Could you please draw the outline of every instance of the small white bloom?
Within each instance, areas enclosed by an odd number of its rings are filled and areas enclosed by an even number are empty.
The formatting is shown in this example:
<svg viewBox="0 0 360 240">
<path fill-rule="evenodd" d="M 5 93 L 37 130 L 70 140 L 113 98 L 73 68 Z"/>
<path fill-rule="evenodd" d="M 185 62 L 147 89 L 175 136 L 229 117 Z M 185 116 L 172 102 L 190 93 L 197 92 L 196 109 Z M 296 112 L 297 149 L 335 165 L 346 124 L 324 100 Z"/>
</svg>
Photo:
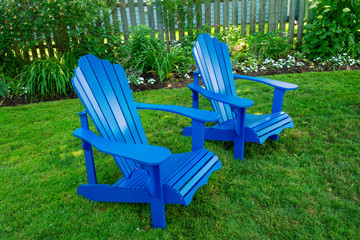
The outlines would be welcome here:
<svg viewBox="0 0 360 240">
<path fill-rule="evenodd" d="M 344 13 L 352 11 L 348 8 L 344 8 L 343 11 Z"/>
<path fill-rule="evenodd" d="M 323 18 L 322 14 L 321 16 L 320 14 L 317 18 L 318 20 L 319 18 L 319 20 Z"/>
</svg>

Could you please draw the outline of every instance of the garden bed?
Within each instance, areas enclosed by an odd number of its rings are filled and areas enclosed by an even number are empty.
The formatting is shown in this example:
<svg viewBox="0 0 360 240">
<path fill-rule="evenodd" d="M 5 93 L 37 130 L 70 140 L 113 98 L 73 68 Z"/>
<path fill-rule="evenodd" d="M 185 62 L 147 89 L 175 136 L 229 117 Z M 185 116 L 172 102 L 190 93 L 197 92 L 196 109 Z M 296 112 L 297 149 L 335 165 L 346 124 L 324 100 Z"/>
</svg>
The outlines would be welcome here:
<svg viewBox="0 0 360 240">
<path fill-rule="evenodd" d="M 177 75 L 174 81 L 170 81 L 166 80 L 162 82 L 156 80 L 154 84 L 146 83 L 148 84 L 137 84 L 130 83 L 130 88 L 135 92 L 149 90 L 166 88 L 168 89 L 185 87 L 194 81 L 191 75 L 190 78 L 184 78 L 183 76 Z M 305 65 L 300 67 L 285 68 L 277 69 L 270 69 L 265 71 L 261 71 L 244 73 L 240 71 L 237 71 L 238 74 L 253 76 L 263 76 L 294 73 L 311 72 L 317 71 L 319 68 L 319 64 L 315 63 L 314 65 L 307 63 Z M 10 98 L 4 99 L 0 97 L 0 107 L 16 106 L 21 105 L 39 102 L 53 101 L 65 99 L 73 99 L 78 97 L 74 92 L 70 92 L 67 97 L 45 98 L 36 98 L 32 100 L 23 95 L 21 96 L 15 95 Z M 346 66 L 338 68 L 338 70 L 360 70 L 360 65 L 353 66 Z M 332 65 L 322 66 L 322 71 L 333 71 L 334 69 Z M 144 79 L 155 78 L 152 74 L 143 74 L 142 76 Z"/>
</svg>

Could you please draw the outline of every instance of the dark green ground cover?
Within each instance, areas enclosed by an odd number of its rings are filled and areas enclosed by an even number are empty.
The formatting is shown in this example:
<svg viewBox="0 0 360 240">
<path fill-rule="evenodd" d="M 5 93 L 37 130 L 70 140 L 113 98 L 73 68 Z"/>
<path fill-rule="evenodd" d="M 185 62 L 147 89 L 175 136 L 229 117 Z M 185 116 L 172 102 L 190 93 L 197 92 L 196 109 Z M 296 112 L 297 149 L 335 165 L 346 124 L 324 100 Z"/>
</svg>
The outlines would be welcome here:
<svg viewBox="0 0 360 240">
<path fill-rule="evenodd" d="M 224 167 L 212 175 L 207 185 L 199 189 L 189 207 L 178 205 L 166 205 L 167 229 L 151 229 L 150 208 L 148 204 L 100 203 L 87 200 L 76 194 L 77 185 L 87 182 L 81 141 L 72 136 L 72 131 L 80 126 L 77 113 L 84 109 L 78 99 L 39 103 L 15 107 L 4 107 L 0 109 L 0 239 L 51 239 L 55 238 L 76 239 L 106 238 L 115 239 L 236 239 L 253 238 L 286 239 L 303 238 L 314 239 L 337 238 L 360 239 L 360 234 L 360 71 L 341 71 L 343 72 L 309 73 L 273 76 L 272 78 L 298 84 L 299 90 L 289 92 L 285 95 L 284 110 L 293 117 L 295 128 L 284 130 L 277 143 L 267 140 L 264 144 L 246 143 L 244 162 L 233 160 L 233 143 L 206 141 L 205 147 L 217 153 Z M 190 120 L 170 113 L 141 110 L 140 115 L 150 143 L 167 147 L 173 152 L 191 151 L 191 139 L 181 136 L 182 128 L 190 124 Z M 256 105 L 248 110 L 253 113 L 266 113 L 271 111 L 272 87 L 246 81 L 236 80 L 238 95 L 255 100 Z M 191 106 L 191 91 L 185 88 L 168 90 L 156 90 L 134 93 L 135 100 L 141 102 Z M 111 157 L 95 152 L 99 183 L 113 184 L 121 175 Z M 210 109 L 206 99 L 201 99 L 201 108 Z"/>
</svg>

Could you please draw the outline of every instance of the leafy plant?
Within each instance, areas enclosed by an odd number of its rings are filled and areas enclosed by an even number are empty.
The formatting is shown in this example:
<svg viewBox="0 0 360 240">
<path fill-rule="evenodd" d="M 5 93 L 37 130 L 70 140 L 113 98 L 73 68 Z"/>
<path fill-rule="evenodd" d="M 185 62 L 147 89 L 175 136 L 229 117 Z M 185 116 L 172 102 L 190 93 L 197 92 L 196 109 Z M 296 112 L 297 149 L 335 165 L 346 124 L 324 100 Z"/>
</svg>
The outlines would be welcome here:
<svg viewBox="0 0 360 240">
<path fill-rule="evenodd" d="M 40 97 L 42 98 L 49 97 L 53 99 L 58 96 L 68 96 L 68 92 L 72 90 L 71 83 L 71 78 L 73 74 L 73 65 L 74 60 L 70 60 L 73 59 L 67 55 L 56 55 L 58 56 L 48 59 L 41 59 L 37 60 L 30 65 L 25 67 L 25 71 L 21 74 L 19 87 L 24 87 L 27 89 L 27 93 L 30 98 Z"/>
<path fill-rule="evenodd" d="M 336 57 L 344 53 L 346 53 L 354 58 L 360 57 L 360 2 L 357 0 L 315 0 L 310 7 L 313 13 L 310 18 L 308 24 L 304 26 L 306 30 L 304 34 L 303 49 L 311 60 L 319 57 L 323 59 L 328 59 L 332 57 Z"/>
<path fill-rule="evenodd" d="M 151 29 L 144 26 L 139 26 L 131 29 L 130 37 L 126 45 L 127 53 L 127 57 L 120 59 L 119 63 L 123 65 L 126 70 L 130 68 L 132 73 L 154 73 L 162 83 L 166 79 L 173 79 L 174 73 L 180 74 L 187 71 L 187 59 L 184 55 L 181 47 L 174 47 L 168 52 L 164 43 L 160 40 L 151 34 Z M 138 82 L 133 80 L 138 78 L 137 74 L 131 76 L 132 82 Z"/>
<path fill-rule="evenodd" d="M 0 79 L 0 96 L 5 99 L 6 98 L 9 96 L 9 87 L 6 81 L 5 80 L 4 76 L 2 74 L 2 77 Z"/>
</svg>

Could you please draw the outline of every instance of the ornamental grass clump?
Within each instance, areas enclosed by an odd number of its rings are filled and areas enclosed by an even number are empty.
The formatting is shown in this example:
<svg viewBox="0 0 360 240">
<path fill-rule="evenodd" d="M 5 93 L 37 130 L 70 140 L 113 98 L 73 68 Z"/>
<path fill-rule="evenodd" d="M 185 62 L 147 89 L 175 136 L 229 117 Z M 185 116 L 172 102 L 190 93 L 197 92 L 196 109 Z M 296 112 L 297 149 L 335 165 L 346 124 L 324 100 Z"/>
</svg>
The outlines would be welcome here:
<svg viewBox="0 0 360 240">
<path fill-rule="evenodd" d="M 27 89 L 26 95 L 32 99 L 39 97 L 44 98 L 50 97 L 52 99 L 57 97 L 66 96 L 72 91 L 71 83 L 71 79 L 73 75 L 74 66 L 75 66 L 73 58 L 70 54 L 64 54 L 47 59 L 40 59 L 35 61 L 30 65 L 26 66 L 20 77 L 20 81 L 19 86 Z"/>
</svg>

